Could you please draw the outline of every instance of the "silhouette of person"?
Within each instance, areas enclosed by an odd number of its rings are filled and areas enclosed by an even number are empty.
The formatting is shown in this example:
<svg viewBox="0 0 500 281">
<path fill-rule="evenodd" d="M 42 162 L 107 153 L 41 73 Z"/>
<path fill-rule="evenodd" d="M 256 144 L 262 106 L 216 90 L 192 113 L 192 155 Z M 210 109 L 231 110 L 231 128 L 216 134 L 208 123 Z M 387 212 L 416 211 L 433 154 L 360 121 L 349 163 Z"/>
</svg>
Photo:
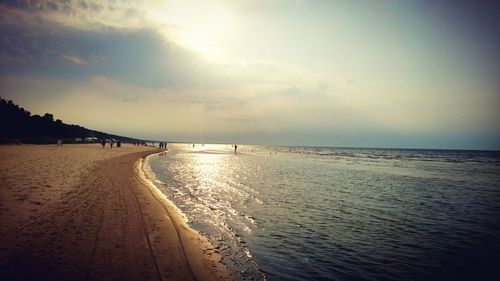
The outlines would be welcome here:
<svg viewBox="0 0 500 281">
<path fill-rule="evenodd" d="M 106 142 L 105 139 L 101 139 L 101 144 L 104 150 Z"/>
<path fill-rule="evenodd" d="M 237 150 L 237 146 L 235 143 L 234 148 L 234 153 L 236 156 Z"/>
</svg>

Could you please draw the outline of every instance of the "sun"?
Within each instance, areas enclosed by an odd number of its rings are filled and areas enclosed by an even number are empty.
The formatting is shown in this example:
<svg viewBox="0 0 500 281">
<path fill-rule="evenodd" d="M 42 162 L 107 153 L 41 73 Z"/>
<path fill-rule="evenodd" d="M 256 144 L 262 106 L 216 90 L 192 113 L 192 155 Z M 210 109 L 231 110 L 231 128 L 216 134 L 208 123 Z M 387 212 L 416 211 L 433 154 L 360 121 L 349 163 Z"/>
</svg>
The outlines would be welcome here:
<svg viewBox="0 0 500 281">
<path fill-rule="evenodd" d="M 177 43 L 188 48 L 201 53 L 209 57 L 216 57 L 221 55 L 221 48 L 230 33 L 234 31 L 236 24 L 235 16 L 229 9 L 217 1 L 210 1 L 175 0 L 165 3 L 161 9 L 156 9 L 150 13 L 154 21 L 162 23 L 167 27 L 170 38 L 174 38 Z"/>
</svg>

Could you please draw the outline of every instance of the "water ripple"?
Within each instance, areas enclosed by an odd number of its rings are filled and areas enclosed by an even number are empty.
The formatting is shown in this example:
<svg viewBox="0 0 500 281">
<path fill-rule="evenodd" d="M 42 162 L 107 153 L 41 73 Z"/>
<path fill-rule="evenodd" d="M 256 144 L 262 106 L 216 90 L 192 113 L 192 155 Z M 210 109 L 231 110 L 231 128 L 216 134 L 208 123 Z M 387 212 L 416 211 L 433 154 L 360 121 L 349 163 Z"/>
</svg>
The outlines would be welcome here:
<svg viewBox="0 0 500 281">
<path fill-rule="evenodd" d="M 212 241 L 237 280 L 261 279 L 278 280 L 438 280 L 481 279 L 492 273 L 499 273 L 494 264 L 500 257 L 500 152 L 425 150 L 369 149 L 298 147 L 238 146 L 239 155 L 233 155 L 231 146 L 207 145 L 194 148 L 175 144 L 166 156 L 152 157 L 150 161 L 151 170 L 156 176 L 161 189 L 188 217 L 192 226 L 206 234 Z"/>
</svg>

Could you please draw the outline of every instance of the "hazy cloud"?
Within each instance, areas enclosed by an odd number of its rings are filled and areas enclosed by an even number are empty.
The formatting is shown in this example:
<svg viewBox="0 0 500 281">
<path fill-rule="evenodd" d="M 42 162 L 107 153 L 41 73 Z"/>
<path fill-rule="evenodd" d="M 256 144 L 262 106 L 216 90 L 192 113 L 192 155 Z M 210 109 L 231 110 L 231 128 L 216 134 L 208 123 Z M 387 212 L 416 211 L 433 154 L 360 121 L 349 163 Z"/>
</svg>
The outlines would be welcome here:
<svg viewBox="0 0 500 281">
<path fill-rule="evenodd" d="M 75 64 L 80 65 L 85 65 L 88 63 L 81 58 L 77 56 L 74 56 L 65 54 L 61 56 L 63 57 L 63 58 Z"/>
<path fill-rule="evenodd" d="M 199 2 L 186 0 L 172 1 L 25 0 L 21 1 L 3 1 L 0 5 L 0 87 L 2 96 L 13 99 L 34 112 L 53 112 L 58 118 L 90 127 L 127 135 L 185 140 L 196 139 L 210 141 L 293 143 L 299 144 L 399 146 L 397 140 L 410 146 L 441 144 L 457 139 L 463 139 L 462 145 L 493 145 L 499 138 L 500 103 L 498 71 L 500 48 L 496 29 L 498 18 L 493 5 L 468 4 L 463 1 L 391 1 L 368 3 L 364 1 L 210 0 Z"/>
<path fill-rule="evenodd" d="M 2 13 L 7 17 L 14 15 L 30 18 L 36 17 L 45 21 L 76 29 L 95 30 L 101 30 L 108 27 L 119 28 L 132 28 L 143 27 L 147 22 L 143 16 L 146 6 L 142 1 L 111 1 L 89 0 L 68 0 L 64 1 L 52 0 L 19 0 L 17 1 L 8 1 L 4 2 Z"/>
<path fill-rule="evenodd" d="M 195 54 L 168 41 L 157 32 L 150 29 L 116 29 L 111 27 L 101 31 L 85 30 L 76 30 L 40 19 L 22 17 L 16 22 L 10 16 L 1 20 L 2 28 L 0 32 L 0 52 L 1 56 L 0 73 L 5 74 L 29 75 L 54 79 L 65 77 L 72 79 L 101 75 L 112 77 L 124 81 L 147 87 L 164 87 L 191 86 L 196 83 L 197 74 L 195 62 L 197 58 Z"/>
</svg>

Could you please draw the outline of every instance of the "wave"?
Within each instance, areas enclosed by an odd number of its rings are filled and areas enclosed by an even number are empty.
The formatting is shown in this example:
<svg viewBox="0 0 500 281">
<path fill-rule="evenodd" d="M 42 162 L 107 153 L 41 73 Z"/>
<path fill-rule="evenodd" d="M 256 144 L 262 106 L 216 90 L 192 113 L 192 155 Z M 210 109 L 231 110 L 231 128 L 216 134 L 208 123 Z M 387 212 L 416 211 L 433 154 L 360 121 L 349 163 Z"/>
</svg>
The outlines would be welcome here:
<svg viewBox="0 0 500 281">
<path fill-rule="evenodd" d="M 370 149 L 356 148 L 352 149 L 334 148 L 305 148 L 286 147 L 286 149 L 277 149 L 278 151 L 302 155 L 338 158 L 348 158 L 364 160 L 391 160 L 414 161 L 439 162 L 454 163 L 469 163 L 492 164 L 500 165 L 500 153 L 493 151 L 438 151 L 430 150 L 376 149 Z"/>
</svg>

